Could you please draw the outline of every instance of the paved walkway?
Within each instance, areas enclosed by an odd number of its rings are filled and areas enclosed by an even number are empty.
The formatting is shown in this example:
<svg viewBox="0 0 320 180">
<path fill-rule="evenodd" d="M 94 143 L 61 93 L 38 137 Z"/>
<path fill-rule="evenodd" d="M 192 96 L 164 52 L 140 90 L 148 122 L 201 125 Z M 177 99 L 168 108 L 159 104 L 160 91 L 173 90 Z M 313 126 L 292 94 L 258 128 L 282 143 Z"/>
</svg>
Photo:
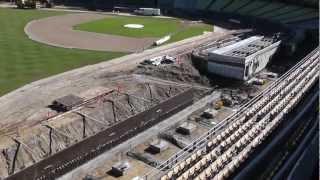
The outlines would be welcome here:
<svg viewBox="0 0 320 180">
<path fill-rule="evenodd" d="M 140 51 L 145 48 L 150 46 L 157 39 L 153 38 L 134 38 L 114 35 L 110 35 L 98 33 L 81 31 L 75 30 L 73 28 L 75 25 L 91 21 L 110 17 L 110 16 L 101 14 L 91 13 L 76 13 L 74 14 L 69 14 L 60 16 L 56 16 L 32 21 L 27 24 L 25 28 L 25 32 L 32 40 L 50 45 L 55 46 L 66 48 L 73 48 L 91 50 L 104 51 L 127 52 L 133 52 Z"/>
</svg>

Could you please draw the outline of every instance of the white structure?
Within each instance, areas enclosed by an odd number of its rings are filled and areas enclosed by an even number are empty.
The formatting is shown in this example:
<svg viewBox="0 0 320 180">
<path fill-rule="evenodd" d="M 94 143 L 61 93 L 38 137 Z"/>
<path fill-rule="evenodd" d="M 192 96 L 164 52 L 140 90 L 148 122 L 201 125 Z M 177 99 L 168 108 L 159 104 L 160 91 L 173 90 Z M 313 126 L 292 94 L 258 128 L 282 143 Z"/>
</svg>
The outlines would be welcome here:
<svg viewBox="0 0 320 180">
<path fill-rule="evenodd" d="M 134 13 L 141 15 L 150 16 L 160 16 L 161 14 L 161 13 L 160 9 L 156 8 L 139 8 L 139 9 L 134 11 Z"/>
<path fill-rule="evenodd" d="M 261 36 L 253 36 L 248 38 L 227 46 L 213 50 L 208 53 L 208 72 L 226 77 L 231 78 L 242 80 L 247 80 L 257 73 L 265 68 L 271 58 L 277 50 L 281 42 L 278 37 L 274 37 L 270 38 Z"/>
<path fill-rule="evenodd" d="M 169 35 L 167 36 L 166 36 L 154 42 L 155 45 L 157 46 L 161 45 L 165 43 L 171 39 L 171 36 Z"/>
<path fill-rule="evenodd" d="M 146 65 L 151 65 L 158 66 L 162 64 L 171 64 L 175 63 L 176 59 L 177 58 L 167 55 L 163 56 L 160 56 L 149 59 L 144 60 L 141 64 Z"/>
<path fill-rule="evenodd" d="M 127 24 L 125 25 L 124 26 L 124 27 L 129 28 L 136 29 L 140 29 L 144 28 L 144 25 L 138 24 Z"/>
<path fill-rule="evenodd" d="M 166 141 L 162 140 L 156 140 L 152 142 L 151 141 L 149 148 L 149 150 L 153 152 L 154 153 L 160 153 L 168 149 L 169 148 L 169 144 Z"/>
<path fill-rule="evenodd" d="M 186 122 L 182 123 L 177 129 L 177 133 L 178 132 L 184 135 L 189 135 L 193 133 L 191 132 L 194 132 L 197 128 L 198 127 L 194 124 L 190 122 Z"/>
</svg>

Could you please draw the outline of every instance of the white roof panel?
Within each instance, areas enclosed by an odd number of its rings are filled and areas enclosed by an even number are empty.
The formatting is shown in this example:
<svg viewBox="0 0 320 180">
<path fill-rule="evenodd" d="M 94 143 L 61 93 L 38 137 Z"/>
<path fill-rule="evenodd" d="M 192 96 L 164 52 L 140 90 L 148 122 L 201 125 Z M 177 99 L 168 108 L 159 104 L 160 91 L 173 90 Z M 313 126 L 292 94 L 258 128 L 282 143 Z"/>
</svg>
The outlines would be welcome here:
<svg viewBox="0 0 320 180">
<path fill-rule="evenodd" d="M 238 42 L 231 45 L 220 48 L 215 50 L 209 53 L 215 54 L 219 54 L 222 55 L 238 48 L 251 43 L 255 41 L 263 38 L 263 36 L 253 36 L 251 37 Z"/>
</svg>

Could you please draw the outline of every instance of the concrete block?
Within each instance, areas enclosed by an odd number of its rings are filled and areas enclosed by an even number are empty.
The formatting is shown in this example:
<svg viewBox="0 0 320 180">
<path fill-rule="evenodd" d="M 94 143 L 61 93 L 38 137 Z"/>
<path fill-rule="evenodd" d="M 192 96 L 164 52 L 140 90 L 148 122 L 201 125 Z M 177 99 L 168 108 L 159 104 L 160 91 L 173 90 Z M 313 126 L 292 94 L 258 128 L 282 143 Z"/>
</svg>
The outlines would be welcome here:
<svg viewBox="0 0 320 180">
<path fill-rule="evenodd" d="M 204 118 L 208 119 L 212 119 L 213 118 L 217 115 L 218 111 L 214 109 L 210 109 L 212 108 L 205 110 L 202 114 L 201 116 Z"/>
<path fill-rule="evenodd" d="M 126 171 L 130 169 L 130 165 L 129 162 L 125 161 L 121 161 L 123 162 L 119 162 L 113 165 L 112 168 L 111 173 L 116 176 L 119 177 L 117 176 L 122 176 L 124 175 Z"/>
<path fill-rule="evenodd" d="M 189 122 L 185 122 L 183 123 L 177 128 L 177 132 L 184 135 L 190 135 L 195 129 L 196 131 L 197 126 L 194 124 Z"/>
<path fill-rule="evenodd" d="M 153 153 L 160 153 L 166 150 L 166 148 L 167 150 L 169 146 L 168 142 L 167 142 L 163 140 L 156 140 L 152 142 L 151 142 L 149 147 L 148 150 Z"/>
</svg>

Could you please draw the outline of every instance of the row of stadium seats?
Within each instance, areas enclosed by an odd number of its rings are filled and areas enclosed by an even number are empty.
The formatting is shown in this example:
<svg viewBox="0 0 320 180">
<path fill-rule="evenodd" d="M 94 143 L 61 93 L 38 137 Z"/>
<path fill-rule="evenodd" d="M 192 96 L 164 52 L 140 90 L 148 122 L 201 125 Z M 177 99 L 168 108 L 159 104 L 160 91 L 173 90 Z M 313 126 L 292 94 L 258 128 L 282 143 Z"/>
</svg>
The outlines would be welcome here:
<svg viewBox="0 0 320 180">
<path fill-rule="evenodd" d="M 249 3 L 244 6 L 240 7 L 239 8 L 236 12 L 237 13 L 238 13 L 242 15 L 251 15 L 249 14 L 264 7 L 268 4 L 270 3 L 266 1 L 252 0 Z"/>
<path fill-rule="evenodd" d="M 237 11 L 240 7 L 244 6 L 252 0 L 243 0 L 241 1 L 237 0 L 235 1 L 229 6 L 224 9 L 225 12 L 233 12 Z"/>
<path fill-rule="evenodd" d="M 253 10 L 251 14 L 250 12 L 250 15 L 264 17 L 270 15 L 268 14 L 273 14 L 273 13 L 278 10 L 282 10 L 286 11 L 283 9 L 287 8 L 286 4 L 282 3 L 269 3 L 265 5 L 265 6 L 254 11 Z"/>
<path fill-rule="evenodd" d="M 280 2 L 263 0 L 197 0 L 196 5 L 195 4 L 197 10 L 209 11 L 231 13 L 235 13 L 243 15 L 255 16 L 261 18 L 266 19 L 277 22 L 285 23 L 289 23 L 297 21 L 312 19 L 318 17 L 319 15 L 316 9 L 307 8 L 300 6 L 293 5 Z"/>
<path fill-rule="evenodd" d="M 210 7 L 210 3 L 212 3 L 212 0 L 198 0 L 196 4 L 196 9 L 199 10 L 206 10 L 209 5 Z"/>
<path fill-rule="evenodd" d="M 319 17 L 319 15 L 314 13 L 310 13 L 306 14 L 299 16 L 294 17 L 290 19 L 283 20 L 280 22 L 286 23 L 290 23 L 303 20 L 314 19 Z"/>
<path fill-rule="evenodd" d="M 265 14 L 260 16 L 261 17 L 263 18 L 267 18 L 272 19 L 272 17 L 279 17 L 285 15 L 291 15 L 289 14 L 302 10 L 306 10 L 304 9 L 296 6 L 292 6 L 288 5 L 290 6 L 286 6 L 279 8 L 281 9 L 276 9 L 271 12 Z"/>
</svg>

